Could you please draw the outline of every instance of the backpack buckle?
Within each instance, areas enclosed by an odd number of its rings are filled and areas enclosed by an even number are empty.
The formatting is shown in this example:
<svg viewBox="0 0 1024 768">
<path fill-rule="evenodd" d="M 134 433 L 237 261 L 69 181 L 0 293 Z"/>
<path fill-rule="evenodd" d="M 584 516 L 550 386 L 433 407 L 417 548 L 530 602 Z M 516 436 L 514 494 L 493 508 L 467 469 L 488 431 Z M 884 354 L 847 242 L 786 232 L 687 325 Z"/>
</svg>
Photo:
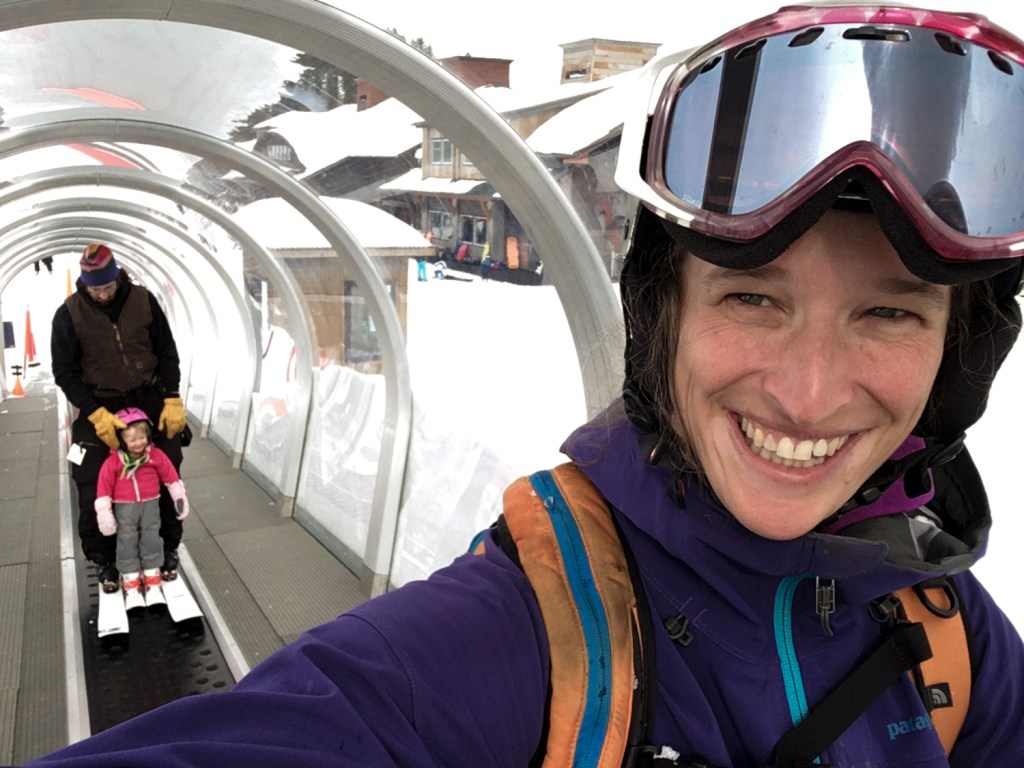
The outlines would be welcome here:
<svg viewBox="0 0 1024 768">
<path fill-rule="evenodd" d="M 652 745 L 635 745 L 627 749 L 623 763 L 624 768 L 715 768 L 711 764 L 701 758 L 695 758 L 683 761 L 678 752 L 669 747 L 665 746 L 659 748 Z M 819 765 L 814 768 L 823 768 Z"/>
</svg>

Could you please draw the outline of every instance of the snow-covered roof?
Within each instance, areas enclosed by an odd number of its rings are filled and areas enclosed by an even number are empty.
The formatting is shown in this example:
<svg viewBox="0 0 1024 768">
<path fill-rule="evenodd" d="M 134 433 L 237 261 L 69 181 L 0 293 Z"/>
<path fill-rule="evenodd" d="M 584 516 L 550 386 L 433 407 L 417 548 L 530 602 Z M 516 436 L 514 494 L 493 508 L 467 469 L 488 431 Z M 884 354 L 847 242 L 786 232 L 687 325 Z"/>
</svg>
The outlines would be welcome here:
<svg viewBox="0 0 1024 768">
<path fill-rule="evenodd" d="M 394 192 L 408 192 L 437 193 L 457 195 L 462 194 L 470 194 L 477 188 L 487 184 L 488 193 L 496 197 L 500 196 L 491 191 L 487 181 L 468 179 L 453 180 L 443 177 L 423 177 L 421 168 L 415 168 L 390 181 L 380 185 L 379 189 Z"/>
<path fill-rule="evenodd" d="M 417 125 L 423 120 L 418 114 L 396 99 L 391 98 L 360 112 L 355 105 L 346 105 L 324 112 L 286 112 L 262 122 L 259 127 L 274 131 L 289 143 L 309 175 L 335 164 L 348 157 L 395 157 L 422 143 L 422 129 Z"/>
<path fill-rule="evenodd" d="M 332 124 L 346 119 L 358 109 L 355 104 L 345 104 L 330 110 L 322 111 L 291 110 L 278 113 L 256 124 L 254 128 L 258 130 L 271 130 L 282 135 L 288 135 L 294 133 L 301 133 L 306 125 L 316 123 Z"/>
<path fill-rule="evenodd" d="M 234 219 L 267 248 L 276 249 L 321 249 L 331 247 L 326 239 L 314 225 L 293 207 L 281 198 L 266 198 L 242 207 L 233 215 Z M 414 249 L 431 248 L 430 243 L 417 230 L 386 212 L 369 204 L 342 198 L 320 197 L 321 201 L 329 208 L 365 249 Z"/>
<path fill-rule="evenodd" d="M 571 156 L 596 144 L 603 139 L 620 133 L 623 119 L 635 95 L 635 84 L 640 70 L 632 70 L 607 79 L 611 86 L 566 107 L 539 126 L 526 140 L 531 149 L 539 155 Z"/>
<path fill-rule="evenodd" d="M 257 128 L 271 130 L 287 141 L 306 170 L 304 176 L 310 175 L 350 157 L 395 157 L 422 143 L 422 117 L 396 99 L 390 98 L 368 109 L 358 111 L 356 105 L 346 105 L 324 112 L 293 111 L 281 113 L 258 124 Z M 503 114 L 581 98 L 608 90 L 621 75 L 595 82 L 573 82 L 527 89 L 513 89 L 501 86 L 482 86 L 474 90 L 493 110 Z"/>
<path fill-rule="evenodd" d="M 513 89 L 513 95 L 503 101 L 501 111 L 508 112 L 531 109 L 541 109 L 549 105 L 557 104 L 561 102 L 572 102 L 606 90 L 613 86 L 615 77 L 592 81 L 574 81 L 536 86 L 525 89 L 521 88 Z"/>
</svg>

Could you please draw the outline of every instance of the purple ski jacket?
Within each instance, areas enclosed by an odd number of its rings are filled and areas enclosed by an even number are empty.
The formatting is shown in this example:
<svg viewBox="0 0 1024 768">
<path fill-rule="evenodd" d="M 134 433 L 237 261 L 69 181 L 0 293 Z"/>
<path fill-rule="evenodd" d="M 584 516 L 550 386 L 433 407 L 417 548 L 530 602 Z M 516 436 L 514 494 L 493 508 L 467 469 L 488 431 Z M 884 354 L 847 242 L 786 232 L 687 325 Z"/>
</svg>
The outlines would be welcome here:
<svg viewBox="0 0 1024 768">
<path fill-rule="evenodd" d="M 947 761 L 916 689 L 905 675 L 874 702 L 820 759 L 834 768 L 1024 767 L 1024 646 L 1018 633 L 967 568 L 983 551 L 989 519 L 983 491 L 966 501 L 942 476 L 933 507 L 947 505 L 963 540 L 902 514 L 917 505 L 895 489 L 878 513 L 831 534 L 811 533 L 793 541 L 768 541 L 744 529 L 696 483 L 643 460 L 642 434 L 624 418 L 619 403 L 572 435 L 563 448 L 610 500 L 638 563 L 654 621 L 657 670 L 653 741 L 686 757 L 701 756 L 714 768 L 770 767 L 776 741 L 880 644 L 889 629 L 868 613 L 875 597 L 951 571 L 963 600 L 976 660 L 970 708 L 957 745 Z M 490 541 L 484 556 L 463 556 L 425 580 L 408 584 L 312 630 L 253 669 L 232 691 L 178 700 L 31 764 L 35 766 L 193 768 L 333 767 L 369 766 L 525 768 L 541 737 L 548 680 L 548 646 L 535 597 L 521 571 Z M 815 578 L 835 580 L 836 606 L 826 635 L 815 602 Z M 693 638 L 686 647 L 671 640 L 661 623 L 680 614 L 688 619 Z M 974 473 L 968 459 L 954 463 L 957 472 Z M 974 476 L 956 479 L 962 489 L 976 485 Z"/>
</svg>

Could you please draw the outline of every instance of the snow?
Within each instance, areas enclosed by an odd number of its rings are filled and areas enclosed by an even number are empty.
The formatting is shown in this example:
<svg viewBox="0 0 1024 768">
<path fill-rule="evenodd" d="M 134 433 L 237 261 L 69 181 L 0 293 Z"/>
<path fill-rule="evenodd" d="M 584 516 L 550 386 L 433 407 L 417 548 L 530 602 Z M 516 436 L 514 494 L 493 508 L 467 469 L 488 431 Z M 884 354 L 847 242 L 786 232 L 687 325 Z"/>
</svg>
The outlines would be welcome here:
<svg viewBox="0 0 1024 768">
<path fill-rule="evenodd" d="M 967 446 L 984 482 L 989 497 L 993 521 L 987 554 L 973 570 L 998 601 L 1018 629 L 1024 634 L 1024 595 L 1018 586 L 1022 577 L 1015 567 L 1016 558 L 1020 556 L 1017 544 L 1024 539 L 1024 513 L 1022 509 L 1020 479 L 1021 464 L 1016 437 L 1021 427 L 1021 409 L 1020 393 L 1024 391 L 1024 338 L 1017 343 L 1006 360 L 992 387 L 987 410 L 979 422 L 968 431 Z"/>
<path fill-rule="evenodd" d="M 627 107 L 634 99 L 633 87 L 639 69 L 609 78 L 605 82 L 611 85 L 608 89 L 577 102 L 565 108 L 538 127 L 527 139 L 527 143 L 533 151 L 539 155 L 571 156 L 605 138 L 619 133 L 622 125 L 622 116 L 629 113 Z"/>
<path fill-rule="evenodd" d="M 358 111 L 355 105 L 345 105 L 323 112 L 288 111 L 267 119 L 256 127 L 274 131 L 287 141 L 306 170 L 303 175 L 307 176 L 351 157 L 395 157 L 421 144 L 423 137 L 422 117 L 396 99 L 389 98 L 368 109 Z M 601 94 L 633 79 L 631 72 L 594 82 L 575 82 L 517 90 L 501 86 L 480 86 L 474 92 L 493 109 L 501 113 L 540 107 L 569 99 L 592 100 L 594 94 Z M 610 112 L 600 111 L 600 104 L 590 111 L 558 116 L 559 133 L 565 136 L 588 136 L 595 125 L 615 124 L 606 115 L 624 114 L 617 105 L 619 98 L 603 101 Z"/>
<path fill-rule="evenodd" d="M 483 186 L 487 183 L 479 179 L 452 179 L 444 177 L 432 176 L 424 177 L 422 168 L 413 168 L 392 180 L 381 184 L 379 189 L 390 192 L 407 192 L 436 193 L 449 195 L 470 194 L 475 188 Z M 496 192 L 493 196 L 497 198 Z"/>
<path fill-rule="evenodd" d="M 234 214 L 234 218 L 257 240 L 269 249 L 324 249 L 330 247 L 326 238 L 315 226 L 292 206 L 281 198 L 266 198 L 242 207 Z M 321 201 L 331 210 L 365 248 L 414 249 L 430 248 L 430 244 L 420 232 L 379 208 L 357 201 L 341 198 L 320 197 Z"/>
<path fill-rule="evenodd" d="M 395 99 L 388 99 L 371 108 L 358 111 L 356 105 L 344 105 L 325 112 L 289 111 L 264 121 L 258 127 L 273 130 L 291 145 L 308 175 L 335 164 L 348 157 L 396 157 L 421 144 L 423 131 L 421 116 Z"/>
</svg>

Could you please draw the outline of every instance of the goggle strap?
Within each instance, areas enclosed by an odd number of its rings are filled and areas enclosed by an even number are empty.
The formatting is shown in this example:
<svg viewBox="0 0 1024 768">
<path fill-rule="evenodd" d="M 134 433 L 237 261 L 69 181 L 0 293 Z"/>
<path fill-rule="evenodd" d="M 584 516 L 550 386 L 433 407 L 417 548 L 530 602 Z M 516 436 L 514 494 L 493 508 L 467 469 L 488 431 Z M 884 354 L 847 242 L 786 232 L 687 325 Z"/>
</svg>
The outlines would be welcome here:
<svg viewBox="0 0 1024 768">
<path fill-rule="evenodd" d="M 676 225 L 662 218 L 663 227 L 673 240 L 698 257 L 715 265 L 731 269 L 749 269 L 767 264 L 784 253 L 791 245 L 819 221 L 828 210 L 836 205 L 841 195 L 850 185 L 852 180 L 858 180 L 871 174 L 861 169 L 853 169 L 835 179 L 806 201 L 766 234 L 756 240 L 743 242 L 705 235 L 692 229 Z M 837 207 L 850 208 L 852 201 L 845 199 Z"/>
</svg>

